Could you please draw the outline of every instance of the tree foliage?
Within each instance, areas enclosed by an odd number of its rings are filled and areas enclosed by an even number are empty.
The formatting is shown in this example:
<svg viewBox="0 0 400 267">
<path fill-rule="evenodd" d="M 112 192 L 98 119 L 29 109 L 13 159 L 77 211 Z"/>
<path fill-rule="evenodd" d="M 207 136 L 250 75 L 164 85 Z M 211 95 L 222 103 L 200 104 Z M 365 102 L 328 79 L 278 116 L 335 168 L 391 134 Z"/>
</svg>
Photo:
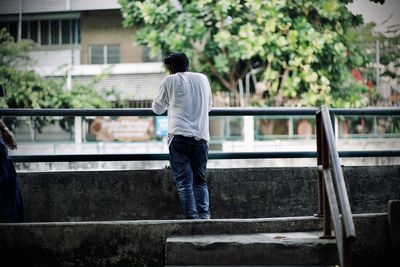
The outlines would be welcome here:
<svg viewBox="0 0 400 267">
<path fill-rule="evenodd" d="M 345 6 L 350 1 L 340 0 L 320 0 L 316 1 L 302 0 L 254 0 L 250 1 L 228 0 L 213 1 L 209 0 L 190 1 L 186 0 L 140 0 L 120 0 L 125 27 L 138 27 L 134 37 L 137 43 L 149 46 L 154 55 L 160 48 L 164 55 L 172 51 L 182 51 L 188 54 L 192 60 L 192 70 L 208 73 L 214 90 L 224 89 L 237 93 L 239 83 L 252 68 L 259 67 L 263 70 L 258 78 L 261 86 L 265 88 L 269 97 L 264 103 L 277 106 L 286 105 L 311 106 L 326 104 L 337 107 L 359 107 L 367 104 L 365 96 L 368 92 L 367 87 L 357 82 L 351 75 L 351 70 L 364 64 L 364 59 L 358 48 L 354 43 L 354 35 L 348 35 L 354 26 L 359 25 L 362 21 L 361 17 L 352 15 Z"/>
</svg>

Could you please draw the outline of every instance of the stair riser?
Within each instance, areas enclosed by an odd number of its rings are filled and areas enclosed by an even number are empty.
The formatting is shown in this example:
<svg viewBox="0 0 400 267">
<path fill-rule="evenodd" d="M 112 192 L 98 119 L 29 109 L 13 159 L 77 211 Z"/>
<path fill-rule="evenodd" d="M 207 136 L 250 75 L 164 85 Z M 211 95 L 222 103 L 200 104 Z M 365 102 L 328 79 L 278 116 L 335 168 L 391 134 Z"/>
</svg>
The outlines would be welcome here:
<svg viewBox="0 0 400 267">
<path fill-rule="evenodd" d="M 336 244 L 313 245 L 301 244 L 297 246 L 292 244 L 288 245 L 282 244 L 256 244 L 216 243 L 204 245 L 185 243 L 167 243 L 166 250 L 166 263 L 169 265 L 333 265 L 338 263 Z"/>
</svg>

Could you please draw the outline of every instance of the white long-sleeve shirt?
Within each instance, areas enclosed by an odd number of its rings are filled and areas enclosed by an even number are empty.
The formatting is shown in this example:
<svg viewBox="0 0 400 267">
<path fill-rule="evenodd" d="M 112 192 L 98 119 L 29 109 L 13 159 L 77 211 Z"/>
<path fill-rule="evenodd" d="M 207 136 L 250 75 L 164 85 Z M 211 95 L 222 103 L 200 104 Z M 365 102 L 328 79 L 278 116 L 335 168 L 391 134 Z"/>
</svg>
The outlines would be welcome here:
<svg viewBox="0 0 400 267">
<path fill-rule="evenodd" d="M 168 76 L 162 81 L 158 95 L 153 99 L 152 110 L 157 114 L 163 114 L 168 108 L 168 146 L 171 143 L 173 136 L 178 135 L 189 137 L 194 137 L 197 139 L 204 139 L 208 143 L 210 139 L 209 128 L 209 118 L 208 114 L 212 106 L 212 97 L 210 85 L 207 78 L 204 74 L 191 72 L 179 72 Z"/>
</svg>

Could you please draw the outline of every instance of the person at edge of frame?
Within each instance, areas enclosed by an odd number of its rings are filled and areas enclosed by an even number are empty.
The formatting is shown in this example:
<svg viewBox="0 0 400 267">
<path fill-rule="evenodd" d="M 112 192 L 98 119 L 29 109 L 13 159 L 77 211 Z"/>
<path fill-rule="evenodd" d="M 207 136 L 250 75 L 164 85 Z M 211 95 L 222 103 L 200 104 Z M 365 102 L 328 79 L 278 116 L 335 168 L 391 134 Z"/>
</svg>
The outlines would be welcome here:
<svg viewBox="0 0 400 267">
<path fill-rule="evenodd" d="M 211 88 L 207 77 L 203 74 L 189 71 L 189 60 L 185 54 L 181 52 L 176 52 L 169 55 L 164 59 L 164 63 L 170 74 L 161 83 L 159 93 L 153 100 L 152 109 L 156 114 L 161 115 L 168 109 L 168 143 L 171 168 L 178 194 L 180 206 L 184 213 L 186 219 L 210 219 L 209 196 L 208 188 L 206 178 L 206 172 L 208 157 L 208 144 L 210 139 L 209 128 L 209 112 L 212 106 L 212 99 Z"/>
<path fill-rule="evenodd" d="M 8 149 L 17 149 L 17 144 L 14 135 L 4 123 L 0 116 L 0 222 L 4 222 L 15 223 L 23 221 L 23 207 L 22 196 L 19 187 L 19 180 L 13 162 L 8 153 Z M 4 87 L 0 85 L 0 97 L 5 97 L 5 92 Z"/>
</svg>

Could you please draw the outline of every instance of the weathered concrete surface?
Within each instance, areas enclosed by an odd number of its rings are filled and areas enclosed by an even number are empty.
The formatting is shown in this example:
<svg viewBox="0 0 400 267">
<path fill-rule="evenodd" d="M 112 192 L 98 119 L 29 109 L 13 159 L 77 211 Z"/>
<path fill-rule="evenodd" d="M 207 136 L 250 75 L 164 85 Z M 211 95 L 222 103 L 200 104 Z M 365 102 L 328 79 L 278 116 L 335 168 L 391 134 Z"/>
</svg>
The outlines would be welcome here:
<svg viewBox="0 0 400 267">
<path fill-rule="evenodd" d="M 20 178 L 21 190 L 23 195 L 25 208 L 25 221 L 29 222 L 62 221 L 88 221 L 158 219 L 167 219 L 180 218 L 180 213 L 176 191 L 171 179 L 170 170 L 158 170 L 156 171 L 145 171 L 69 172 L 21 173 Z"/>
<path fill-rule="evenodd" d="M 400 249 L 400 200 L 391 200 L 393 201 L 389 201 L 388 210 L 389 234 L 390 232 L 390 243 L 391 265 L 392 267 L 399 266 L 400 266 L 400 253 L 399 255 Z"/>
<path fill-rule="evenodd" d="M 353 265 L 357 267 L 369 266 L 373 267 L 382 266 L 389 266 L 389 249 L 390 251 L 389 236 L 387 214 L 383 215 L 375 214 L 376 215 L 366 214 L 359 214 L 354 217 L 355 228 L 357 237 L 356 241 L 352 246 L 352 255 Z"/>
<path fill-rule="evenodd" d="M 320 219 L 312 217 L 299 217 L 297 218 L 242 219 L 198 221 L 179 220 L 165 221 L 143 221 L 56 223 L 0 224 L 0 258 L 2 267 L 17 266 L 44 266 L 48 267 L 69 266 L 111 266 L 164 266 L 165 242 L 170 235 L 231 234 L 306 231 L 316 231 L 322 229 L 322 223 Z M 387 214 L 380 214 L 376 215 L 355 215 L 355 225 L 357 233 L 357 240 L 354 246 L 353 261 L 355 267 L 388 266 L 389 240 Z M 13 263 L 8 266 L 3 263 Z"/>
<path fill-rule="evenodd" d="M 21 173 L 21 189 L 25 204 L 25 217 L 27 222 L 61 221 L 148 220 L 155 219 L 177 219 L 182 218 L 178 205 L 177 195 L 170 170 L 139 170 L 137 171 L 109 171 Z M 316 212 L 317 206 L 316 179 L 317 175 L 316 168 L 296 168 L 222 169 L 210 169 L 207 176 L 209 184 L 212 218 L 257 218 L 311 215 Z M 386 212 L 387 202 L 391 199 L 400 199 L 400 166 L 381 166 L 367 167 L 344 167 L 344 175 L 348 188 L 350 201 L 353 213 Z"/>
<path fill-rule="evenodd" d="M 227 235 L 206 235 L 174 236 L 167 239 L 166 244 L 166 265 L 223 265 L 227 266 L 238 265 L 272 265 L 276 266 L 303 265 L 328 265 L 332 266 L 339 263 L 336 244 L 334 240 L 330 239 L 319 239 L 323 232 L 291 232 L 287 233 L 262 233 Z"/>
<path fill-rule="evenodd" d="M 389 200 L 400 199 L 400 166 L 367 166 L 359 168 L 357 167 L 344 167 L 344 175 L 345 179 L 351 206 L 353 213 L 385 212 L 387 212 L 387 204 Z"/>
</svg>

